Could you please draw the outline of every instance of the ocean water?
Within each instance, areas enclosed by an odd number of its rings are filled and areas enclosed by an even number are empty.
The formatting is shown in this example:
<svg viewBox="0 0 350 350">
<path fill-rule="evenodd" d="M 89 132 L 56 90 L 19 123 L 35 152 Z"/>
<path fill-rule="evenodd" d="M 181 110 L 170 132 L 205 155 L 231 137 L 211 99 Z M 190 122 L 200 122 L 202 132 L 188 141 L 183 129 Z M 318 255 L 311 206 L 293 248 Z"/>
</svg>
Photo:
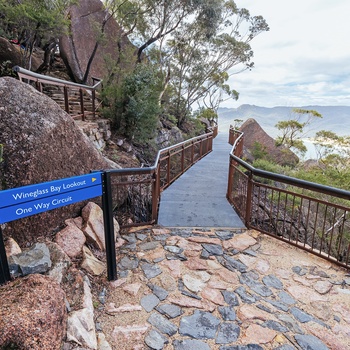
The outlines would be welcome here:
<svg viewBox="0 0 350 350">
<path fill-rule="evenodd" d="M 298 155 L 302 160 L 315 159 L 317 159 L 317 154 L 315 146 L 313 142 L 308 139 L 302 139 L 302 142 L 303 140 L 305 146 L 307 147 L 307 151 L 304 157 L 300 157 L 300 155 Z"/>
</svg>

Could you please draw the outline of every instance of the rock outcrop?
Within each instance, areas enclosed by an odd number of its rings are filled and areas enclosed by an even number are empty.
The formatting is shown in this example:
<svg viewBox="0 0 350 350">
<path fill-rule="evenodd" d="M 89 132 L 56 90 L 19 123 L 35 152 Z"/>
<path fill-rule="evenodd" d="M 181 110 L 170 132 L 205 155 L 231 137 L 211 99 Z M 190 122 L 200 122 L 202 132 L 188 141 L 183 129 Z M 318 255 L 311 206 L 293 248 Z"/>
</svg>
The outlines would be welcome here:
<svg viewBox="0 0 350 350">
<path fill-rule="evenodd" d="M 58 350 L 61 349 L 62 340 L 66 334 L 66 323 L 67 317 L 65 299 L 65 294 L 59 285 L 49 277 L 36 274 L 33 274 L 21 279 L 18 279 L 1 288 L 0 329 L 0 349 L 7 349 L 39 350 L 46 349 Z"/>
<path fill-rule="evenodd" d="M 0 349 L 7 349 L 62 349 L 72 349 L 74 345 L 82 345 L 87 349 L 111 349 L 100 329 L 95 328 L 94 315 L 94 302 L 91 288 L 100 293 L 98 298 L 102 305 L 106 302 L 101 299 L 106 293 L 106 289 L 98 284 L 105 284 L 103 274 L 106 274 L 106 262 L 98 259 L 95 255 L 103 259 L 103 253 L 99 250 L 89 248 L 81 242 L 73 242 L 71 238 L 64 229 L 56 234 L 56 242 L 37 243 L 22 252 L 14 240 L 10 239 L 5 242 L 11 276 L 17 280 L 0 287 Z M 91 211 L 91 207 L 100 214 L 95 216 L 89 215 L 87 218 L 90 228 L 89 234 L 96 237 L 101 236 L 100 217 L 101 209 L 97 210 L 95 203 L 89 202 L 82 212 Z M 76 232 L 70 231 L 73 238 L 77 237 L 77 233 L 86 224 L 82 217 L 66 220 L 67 228 L 71 229 L 76 228 Z M 85 272 L 90 276 L 101 276 L 99 281 L 89 279 Z M 119 234 L 119 226 L 116 221 L 115 226 Z M 30 277 L 21 278 L 29 273 Z M 7 295 L 13 291 L 11 298 Z M 97 220 L 95 224 L 90 220 Z"/>
<path fill-rule="evenodd" d="M 0 78 L 0 142 L 3 146 L 3 161 L 0 165 L 0 185 L 2 190 L 85 174 L 93 170 L 117 168 L 117 164 L 106 159 L 96 149 L 70 116 L 65 112 L 52 100 L 31 87 L 12 78 Z M 59 227 L 65 219 L 79 215 L 81 209 L 85 203 L 79 203 L 5 224 L 3 232 L 5 237 L 13 237 L 20 244 L 25 242 L 36 241 L 37 236 L 46 236 Z"/>
<path fill-rule="evenodd" d="M 19 45 L 14 43 L 12 43 L 8 40 L 2 37 L 0 37 L 0 62 L 3 62 L 10 61 L 10 67 L 17 65 L 22 66 L 23 66 L 23 58 L 21 54 L 21 49 Z M 39 53 L 34 52 L 32 56 L 31 65 L 32 63 L 32 70 L 35 71 L 38 69 L 42 62 L 41 54 Z"/>
<path fill-rule="evenodd" d="M 122 50 L 124 54 L 128 46 L 134 51 L 135 49 L 124 35 L 122 39 L 122 30 L 114 19 L 104 8 L 103 3 L 99 0 L 81 0 L 75 5 L 71 6 L 69 10 L 70 28 L 69 34 L 60 38 L 60 53 L 67 67 L 76 81 L 81 82 L 84 76 L 88 63 L 90 57 L 94 49 L 97 40 L 99 40 L 99 45 L 94 58 L 89 75 L 88 84 L 92 84 L 91 77 L 103 78 L 107 74 L 108 70 L 106 60 L 111 60 L 116 61 L 119 56 L 119 51 Z M 102 23 L 107 19 L 104 29 L 104 39 L 102 43 L 100 38 Z"/>
<path fill-rule="evenodd" d="M 179 128 L 175 126 L 174 126 L 169 129 L 164 127 L 159 128 L 157 132 L 157 136 L 155 137 L 155 141 L 159 149 L 165 148 L 170 146 L 184 141 L 183 135 L 182 134 Z"/>
<path fill-rule="evenodd" d="M 254 156 L 252 155 L 252 151 L 256 142 L 262 145 L 265 151 L 274 162 L 281 165 L 295 165 L 298 163 L 299 159 L 294 153 L 285 147 L 281 146 L 277 147 L 275 144 L 275 140 L 271 137 L 264 131 L 256 120 L 250 118 L 244 122 L 240 128 L 240 131 L 244 132 L 244 156 L 250 161 L 254 161 Z"/>
</svg>

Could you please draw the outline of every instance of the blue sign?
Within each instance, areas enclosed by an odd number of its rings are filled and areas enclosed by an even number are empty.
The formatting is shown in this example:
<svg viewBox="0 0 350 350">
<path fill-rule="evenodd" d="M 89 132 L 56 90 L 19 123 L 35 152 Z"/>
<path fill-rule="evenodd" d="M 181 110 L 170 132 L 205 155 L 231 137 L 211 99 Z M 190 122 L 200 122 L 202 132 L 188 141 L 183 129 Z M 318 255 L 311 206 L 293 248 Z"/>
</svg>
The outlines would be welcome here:
<svg viewBox="0 0 350 350">
<path fill-rule="evenodd" d="M 8 190 L 0 191 L 0 224 L 12 221 L 51 210 L 91 198 L 97 197 L 102 195 L 102 172 L 96 172 L 90 174 L 57 180 L 49 182 L 12 189 Z"/>
</svg>

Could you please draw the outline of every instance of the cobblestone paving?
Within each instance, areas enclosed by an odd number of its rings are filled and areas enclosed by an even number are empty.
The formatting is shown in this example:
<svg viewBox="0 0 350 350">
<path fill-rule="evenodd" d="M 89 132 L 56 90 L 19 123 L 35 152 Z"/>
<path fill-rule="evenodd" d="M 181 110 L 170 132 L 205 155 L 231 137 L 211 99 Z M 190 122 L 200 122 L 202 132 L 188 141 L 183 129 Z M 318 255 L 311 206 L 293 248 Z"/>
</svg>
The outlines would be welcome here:
<svg viewBox="0 0 350 350">
<path fill-rule="evenodd" d="M 101 305 L 97 325 L 105 334 L 113 349 L 149 349 L 204 350 L 210 349 L 227 350 L 248 350 L 271 349 L 281 350 L 302 349 L 314 350 L 333 349 L 341 350 L 350 349 L 350 277 L 349 272 L 327 261 L 255 231 L 233 230 L 166 229 L 159 227 L 144 227 L 122 235 L 118 242 L 118 280 L 111 283 L 109 288 L 101 297 Z"/>
</svg>

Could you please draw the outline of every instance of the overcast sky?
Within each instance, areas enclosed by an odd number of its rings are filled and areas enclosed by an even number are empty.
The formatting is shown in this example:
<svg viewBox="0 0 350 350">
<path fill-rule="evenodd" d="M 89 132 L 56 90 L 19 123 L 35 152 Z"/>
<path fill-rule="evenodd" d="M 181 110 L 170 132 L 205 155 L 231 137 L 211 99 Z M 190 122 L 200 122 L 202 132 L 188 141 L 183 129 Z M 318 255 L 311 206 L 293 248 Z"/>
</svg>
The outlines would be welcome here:
<svg viewBox="0 0 350 350">
<path fill-rule="evenodd" d="M 312 105 L 350 105 L 350 0 L 296 0 L 292 1 L 276 0 L 236 0 L 237 6 L 247 8 L 252 15 L 262 15 L 269 25 L 270 31 L 261 33 L 251 43 L 254 53 L 254 59 L 255 67 L 251 70 L 230 77 L 230 86 L 240 93 L 239 101 L 225 101 L 221 107 L 231 107 L 236 108 L 242 104 L 250 104 L 267 107 L 280 106 L 294 107 Z"/>
</svg>

